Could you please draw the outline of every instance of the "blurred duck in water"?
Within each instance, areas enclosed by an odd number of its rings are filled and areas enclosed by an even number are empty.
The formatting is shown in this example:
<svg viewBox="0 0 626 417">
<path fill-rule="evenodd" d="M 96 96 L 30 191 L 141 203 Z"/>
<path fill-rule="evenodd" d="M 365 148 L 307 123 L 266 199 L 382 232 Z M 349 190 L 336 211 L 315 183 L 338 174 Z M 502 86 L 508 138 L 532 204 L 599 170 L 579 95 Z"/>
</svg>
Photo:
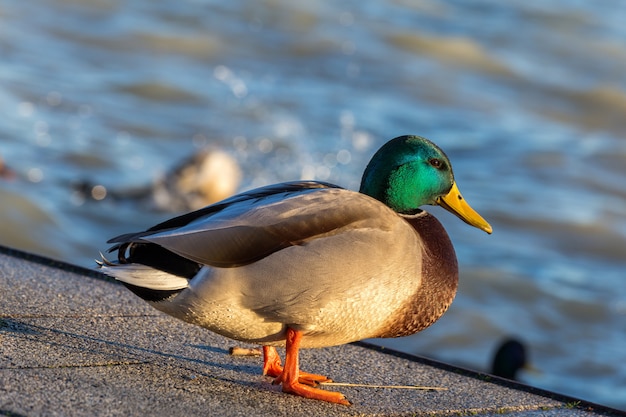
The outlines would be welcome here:
<svg viewBox="0 0 626 417">
<path fill-rule="evenodd" d="M 152 204 L 155 209 L 162 211 L 179 212 L 198 209 L 231 196 L 237 191 L 242 177 L 242 173 L 236 160 L 226 152 L 215 149 L 204 149 L 185 160 L 172 171 L 157 178 L 152 184 L 141 187 L 113 190 L 108 189 L 103 186 L 85 181 L 73 184 L 74 193 L 81 201 L 110 199 L 119 200 L 144 200 Z"/>
<path fill-rule="evenodd" d="M 231 196 L 237 191 L 241 180 L 242 174 L 237 162 L 232 156 L 225 152 L 213 149 L 200 151 L 179 165 L 171 174 L 163 176 L 155 181 L 153 189 L 153 198 L 158 209 L 171 211 L 181 211 L 196 210 Z"/>
<path fill-rule="evenodd" d="M 523 343 L 515 339 L 507 339 L 500 344 L 494 356 L 491 368 L 491 374 L 504 378 L 512 380 L 517 380 L 517 373 L 522 369 L 530 369 L 528 361 L 526 348 Z"/>
</svg>

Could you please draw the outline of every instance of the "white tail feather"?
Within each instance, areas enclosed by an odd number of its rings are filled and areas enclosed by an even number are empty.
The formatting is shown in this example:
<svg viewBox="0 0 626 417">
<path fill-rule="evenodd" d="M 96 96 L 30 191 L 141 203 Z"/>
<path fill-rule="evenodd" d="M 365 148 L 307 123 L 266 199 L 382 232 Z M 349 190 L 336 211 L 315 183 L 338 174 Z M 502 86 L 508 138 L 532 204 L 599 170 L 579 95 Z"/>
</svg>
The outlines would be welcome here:
<svg viewBox="0 0 626 417">
<path fill-rule="evenodd" d="M 156 269 L 140 264 L 113 264 L 104 262 L 99 265 L 102 272 L 120 281 L 133 285 L 154 290 L 163 290 L 167 291 L 183 289 L 188 287 L 188 279 L 178 276 Z"/>
</svg>

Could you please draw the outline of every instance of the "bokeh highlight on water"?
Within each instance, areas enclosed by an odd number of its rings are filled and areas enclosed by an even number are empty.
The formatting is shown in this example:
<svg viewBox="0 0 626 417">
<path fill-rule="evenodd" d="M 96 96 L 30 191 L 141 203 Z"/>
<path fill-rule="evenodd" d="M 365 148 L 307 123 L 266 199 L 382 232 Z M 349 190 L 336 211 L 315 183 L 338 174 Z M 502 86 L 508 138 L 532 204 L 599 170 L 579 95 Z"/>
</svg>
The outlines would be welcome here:
<svg viewBox="0 0 626 417">
<path fill-rule="evenodd" d="M 172 170 L 178 163 L 206 146 L 228 152 L 243 172 L 239 190 L 275 182 L 304 178 L 331 181 L 355 190 L 368 158 L 387 139 L 406 133 L 425 135 L 440 145 L 451 157 L 460 189 L 471 204 L 495 227 L 492 237 L 476 231 L 436 207 L 431 210 L 442 220 L 456 246 L 461 270 L 460 292 L 449 312 L 436 324 L 417 336 L 380 342 L 401 350 L 485 370 L 495 345 L 505 336 L 514 335 L 526 341 L 536 372 L 521 375 L 526 383 L 626 410 L 626 141 L 626 8 L 618 1 L 570 2 L 563 1 L 447 2 L 440 0 L 329 3 L 279 0 L 214 2 L 43 0 L 35 3 L 7 0 L 0 5 L 0 154 L 14 174 L 0 179 L 0 243 L 87 266 L 116 234 L 142 229 L 171 216 L 142 200 L 109 198 L 114 190 L 141 189 Z"/>
</svg>

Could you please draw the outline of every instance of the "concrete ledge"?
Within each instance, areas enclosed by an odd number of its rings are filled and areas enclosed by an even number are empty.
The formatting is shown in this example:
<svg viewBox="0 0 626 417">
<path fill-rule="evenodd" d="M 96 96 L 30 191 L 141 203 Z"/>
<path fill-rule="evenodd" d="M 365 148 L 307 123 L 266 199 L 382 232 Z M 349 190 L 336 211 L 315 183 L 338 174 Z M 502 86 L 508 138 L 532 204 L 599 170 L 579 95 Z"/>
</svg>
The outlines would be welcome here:
<svg viewBox="0 0 626 417">
<path fill-rule="evenodd" d="M 354 405 L 349 407 L 305 399 L 284 394 L 265 377 L 261 376 L 261 359 L 257 357 L 235 357 L 228 355 L 228 348 L 238 343 L 157 312 L 123 287 L 94 271 L 1 247 L 0 248 L 0 415 L 21 416 L 135 416 L 158 415 L 178 416 L 209 415 L 233 416 L 276 415 L 307 416 L 434 415 L 469 415 L 492 416 L 507 413 L 514 416 L 626 416 L 623 412 L 417 357 L 360 343 L 324 349 L 302 350 L 301 365 L 305 370 L 328 375 L 338 382 L 384 385 L 421 385 L 445 387 L 447 391 L 424 391 L 362 387 L 338 387 Z"/>
</svg>

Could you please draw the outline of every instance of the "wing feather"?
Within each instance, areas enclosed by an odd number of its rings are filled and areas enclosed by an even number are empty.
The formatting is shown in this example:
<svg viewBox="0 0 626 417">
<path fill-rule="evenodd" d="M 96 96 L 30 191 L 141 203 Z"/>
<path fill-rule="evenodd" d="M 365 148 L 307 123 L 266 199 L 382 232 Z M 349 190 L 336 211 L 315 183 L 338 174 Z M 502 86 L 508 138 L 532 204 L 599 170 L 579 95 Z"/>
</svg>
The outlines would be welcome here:
<svg viewBox="0 0 626 417">
<path fill-rule="evenodd" d="M 346 228 L 373 227 L 388 229 L 385 225 L 386 216 L 381 212 L 391 210 L 381 203 L 363 194 L 322 183 L 312 182 L 300 182 L 262 188 L 239 195 L 203 209 L 160 224 L 145 232 L 121 236 L 110 241 L 123 244 L 130 242 L 151 242 L 183 257 L 202 264 L 220 267 L 232 267 L 250 264 L 286 247 L 305 244 L 310 240 L 337 233 Z"/>
</svg>

